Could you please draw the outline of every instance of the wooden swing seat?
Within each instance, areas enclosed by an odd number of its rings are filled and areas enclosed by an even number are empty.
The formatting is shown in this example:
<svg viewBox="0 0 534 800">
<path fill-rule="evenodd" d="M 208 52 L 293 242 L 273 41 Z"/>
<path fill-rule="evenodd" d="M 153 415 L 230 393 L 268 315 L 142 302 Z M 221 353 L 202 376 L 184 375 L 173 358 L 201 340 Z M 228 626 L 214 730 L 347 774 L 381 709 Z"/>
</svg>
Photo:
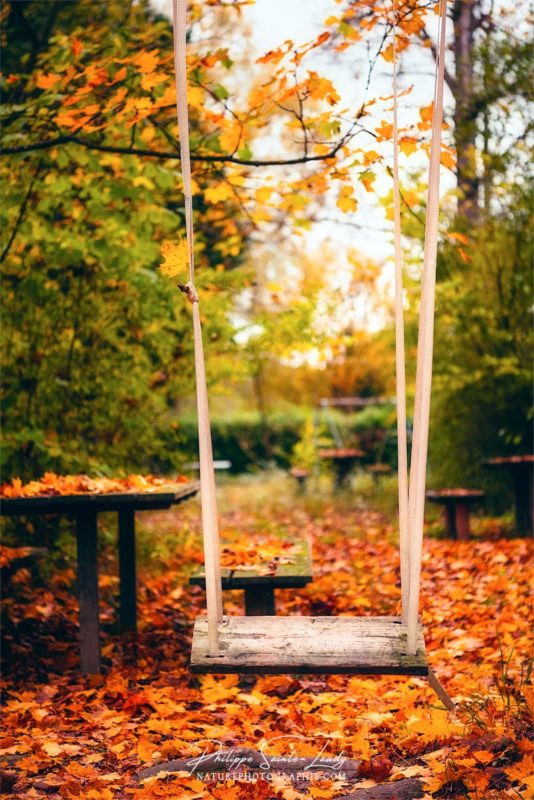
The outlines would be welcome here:
<svg viewBox="0 0 534 800">
<path fill-rule="evenodd" d="M 273 674 L 300 673 L 372 675 L 405 675 L 428 676 L 429 672 L 422 629 L 419 622 L 416 655 L 406 655 L 406 630 L 399 617 L 270 617 L 225 617 L 219 627 L 219 655 L 209 657 L 207 616 L 195 619 L 191 656 L 191 670 L 196 673 L 240 673 Z"/>
</svg>

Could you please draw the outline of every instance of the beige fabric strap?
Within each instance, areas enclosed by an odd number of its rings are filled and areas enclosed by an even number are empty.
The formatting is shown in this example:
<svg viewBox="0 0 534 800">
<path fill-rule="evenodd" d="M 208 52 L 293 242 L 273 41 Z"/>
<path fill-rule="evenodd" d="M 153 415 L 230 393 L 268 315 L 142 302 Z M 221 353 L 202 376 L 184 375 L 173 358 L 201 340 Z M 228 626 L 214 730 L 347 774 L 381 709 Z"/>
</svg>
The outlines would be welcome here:
<svg viewBox="0 0 534 800">
<path fill-rule="evenodd" d="M 393 168 L 394 226 L 395 278 L 395 310 L 397 433 L 398 471 L 398 503 L 402 605 L 402 615 L 403 623 L 407 622 L 410 571 L 409 566 L 408 487 L 407 429 L 406 412 L 405 342 L 404 329 L 403 300 L 403 258 L 401 236 L 400 189 L 398 154 L 398 94 L 397 75 L 398 71 L 396 41 L 396 5 L 394 1 L 393 17 Z"/>
<path fill-rule="evenodd" d="M 186 227 L 189 262 L 189 283 L 184 288 L 192 305 L 198 425 L 202 519 L 206 585 L 209 655 L 214 656 L 218 654 L 218 623 L 222 621 L 223 614 L 220 565 L 220 550 L 215 481 L 206 376 L 198 295 L 194 286 L 194 248 L 191 170 L 189 144 L 189 130 L 187 94 L 186 41 L 186 16 L 187 0 L 173 0 L 174 55 L 177 90 L 177 114 L 180 138 L 180 153 L 184 192 Z"/>
<path fill-rule="evenodd" d="M 439 210 L 439 192 L 444 75 L 447 0 L 441 0 L 437 66 L 433 112 L 426 217 L 425 237 L 418 342 L 414 420 L 409 489 L 409 527 L 410 531 L 408 611 L 406 619 L 407 629 L 407 654 L 414 654 L 416 649 L 419 606 L 427 459 L 432 373 L 436 270 Z"/>
</svg>

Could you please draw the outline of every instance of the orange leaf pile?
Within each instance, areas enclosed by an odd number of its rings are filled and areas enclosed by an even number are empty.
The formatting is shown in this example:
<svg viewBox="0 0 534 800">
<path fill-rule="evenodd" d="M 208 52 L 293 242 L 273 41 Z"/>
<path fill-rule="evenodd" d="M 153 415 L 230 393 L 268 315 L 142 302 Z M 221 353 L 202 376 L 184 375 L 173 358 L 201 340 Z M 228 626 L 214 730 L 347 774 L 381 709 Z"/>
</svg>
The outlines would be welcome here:
<svg viewBox="0 0 534 800">
<path fill-rule="evenodd" d="M 74 572 L 62 559 L 37 582 L 26 573 L 10 588 L 6 602 L 3 734 L 0 744 L 0 770 L 5 786 L 19 800 L 46 797 L 56 800 L 129 798 L 136 800 L 177 797 L 201 800 L 271 800 L 345 797 L 358 788 L 391 781 L 415 781 L 427 798 L 485 800 L 532 796 L 532 714 L 534 695 L 527 667 L 529 655 L 529 596 L 532 544 L 524 538 L 508 538 L 498 521 L 473 519 L 474 538 L 467 543 L 426 537 L 422 573 L 422 615 L 430 664 L 458 704 L 457 715 L 447 714 L 422 677 L 190 675 L 188 664 L 192 620 L 206 611 L 204 590 L 188 586 L 188 576 L 202 558 L 198 511 L 192 504 L 139 517 L 139 535 L 144 543 L 139 592 L 139 631 L 135 641 L 120 640 L 112 625 L 117 587 L 107 574 L 114 550 L 103 552 L 101 588 L 103 675 L 80 676 L 77 647 L 77 604 L 73 590 Z M 245 511 L 235 507 L 222 514 L 222 525 L 235 561 L 248 560 L 255 542 L 264 543 L 266 556 L 291 554 L 291 543 L 304 537 L 314 540 L 314 581 L 305 589 L 277 593 L 277 613 L 309 615 L 348 614 L 369 615 L 394 613 L 400 599 L 398 555 L 392 523 L 382 514 L 368 509 L 336 509 L 315 499 L 312 511 L 301 506 Z M 249 748 L 279 756 L 349 758 L 361 764 L 352 776 L 323 775 L 318 780 L 295 780 L 276 774 L 250 781 L 235 769 L 230 777 L 201 778 L 190 769 L 173 770 L 172 761 L 233 748 Z M 240 592 L 225 593 L 225 613 L 243 613 Z M 140 771 L 154 766 L 153 777 L 138 781 Z"/>
<path fill-rule="evenodd" d="M 19 478 L 14 478 L 10 483 L 6 483 L 0 486 L 0 497 L 9 498 L 32 497 L 41 497 L 61 495 L 102 494 L 121 492 L 144 492 L 149 493 L 171 491 L 175 490 L 177 486 L 190 480 L 185 476 L 181 475 L 172 480 L 156 476 L 133 474 L 123 478 L 107 478 L 103 477 L 91 478 L 84 474 L 61 476 L 49 471 L 40 479 L 23 484 Z"/>
</svg>

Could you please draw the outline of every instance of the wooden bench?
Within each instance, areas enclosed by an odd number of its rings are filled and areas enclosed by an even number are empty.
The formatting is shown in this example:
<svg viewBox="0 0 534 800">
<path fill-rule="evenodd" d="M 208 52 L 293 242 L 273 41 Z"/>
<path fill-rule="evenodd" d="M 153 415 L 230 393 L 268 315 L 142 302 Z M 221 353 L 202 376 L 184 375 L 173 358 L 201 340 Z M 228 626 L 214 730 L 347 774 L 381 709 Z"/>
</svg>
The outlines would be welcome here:
<svg viewBox="0 0 534 800">
<path fill-rule="evenodd" d="M 245 612 L 247 616 L 274 616 L 276 613 L 274 593 L 276 589 L 305 587 L 312 579 L 312 562 L 309 545 L 303 540 L 295 543 L 296 552 L 290 564 L 281 564 L 275 567 L 271 574 L 261 574 L 253 570 L 241 570 L 221 569 L 222 590 L 244 590 L 245 602 Z M 190 577 L 188 584 L 205 588 L 205 577 L 204 570 L 199 570 Z"/>
<path fill-rule="evenodd" d="M 347 483 L 349 475 L 358 461 L 365 457 L 365 452 L 356 448 L 328 448 L 319 451 L 320 458 L 330 461 L 332 463 L 335 473 L 335 488 L 340 489 Z"/>
<path fill-rule="evenodd" d="M 304 493 L 306 488 L 307 479 L 309 478 L 309 470 L 305 468 L 295 466 L 291 468 L 290 473 L 291 477 L 295 479 L 297 484 L 298 490 L 300 493 Z"/>
<path fill-rule="evenodd" d="M 215 471 L 229 471 L 232 466 L 232 462 L 229 460 L 224 459 L 220 460 L 213 460 L 213 466 Z M 185 470 L 193 471 L 198 473 L 200 470 L 200 461 L 195 461 L 193 462 L 189 462 L 183 465 Z"/>
<path fill-rule="evenodd" d="M 443 489 L 426 492 L 428 501 L 444 506 L 444 524 L 448 536 L 462 540 L 468 540 L 470 536 L 470 511 L 472 505 L 483 502 L 485 495 L 481 490 L 459 489 Z"/>
<path fill-rule="evenodd" d="M 372 476 L 375 482 L 378 482 L 380 478 L 391 473 L 391 468 L 388 464 L 380 463 L 376 463 L 368 466 L 367 470 Z"/>
</svg>

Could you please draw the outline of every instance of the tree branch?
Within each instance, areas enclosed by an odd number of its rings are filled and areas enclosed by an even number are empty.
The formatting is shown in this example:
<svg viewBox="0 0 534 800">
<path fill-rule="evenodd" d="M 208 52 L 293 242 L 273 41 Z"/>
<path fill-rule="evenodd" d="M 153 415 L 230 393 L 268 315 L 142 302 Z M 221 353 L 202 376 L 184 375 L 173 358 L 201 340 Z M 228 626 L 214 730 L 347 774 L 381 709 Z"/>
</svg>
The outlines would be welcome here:
<svg viewBox="0 0 534 800">
<path fill-rule="evenodd" d="M 0 257 L 0 265 L 4 261 L 8 254 L 25 215 L 26 208 L 42 165 L 42 158 L 41 158 L 34 173 L 25 196 L 21 204 L 17 218 L 7 243 Z"/>
<path fill-rule="evenodd" d="M 147 149 L 109 145 L 91 141 L 74 135 L 64 135 L 55 138 L 20 146 L 2 148 L 0 155 L 12 155 L 45 150 L 71 143 L 96 151 L 163 159 L 180 159 L 179 151 L 158 151 Z M 264 167 L 294 165 L 303 163 L 324 161 L 334 158 L 348 140 L 365 129 L 361 129 L 356 132 L 349 131 L 328 153 L 322 155 L 304 156 L 285 159 L 245 159 L 232 155 L 191 155 L 191 161 L 211 163 L 232 163 L 245 166 Z"/>
</svg>

